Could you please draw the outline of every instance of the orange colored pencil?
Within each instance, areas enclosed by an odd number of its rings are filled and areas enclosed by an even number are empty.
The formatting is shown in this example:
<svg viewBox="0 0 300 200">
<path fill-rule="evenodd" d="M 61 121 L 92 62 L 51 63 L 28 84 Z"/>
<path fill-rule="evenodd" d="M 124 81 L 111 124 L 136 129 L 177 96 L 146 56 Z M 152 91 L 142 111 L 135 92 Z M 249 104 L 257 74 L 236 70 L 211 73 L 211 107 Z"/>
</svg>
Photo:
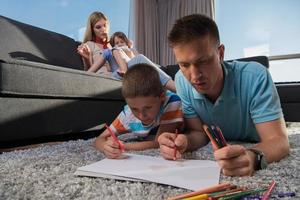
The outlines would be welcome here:
<svg viewBox="0 0 300 200">
<path fill-rule="evenodd" d="M 226 189 L 232 187 L 232 184 L 228 183 L 220 183 L 222 184 L 215 185 L 211 187 L 205 188 L 197 191 L 186 193 L 172 197 L 169 197 L 168 200 L 176 200 L 189 197 L 195 196 L 197 195 L 210 193 L 215 192 L 221 191 Z"/>
</svg>

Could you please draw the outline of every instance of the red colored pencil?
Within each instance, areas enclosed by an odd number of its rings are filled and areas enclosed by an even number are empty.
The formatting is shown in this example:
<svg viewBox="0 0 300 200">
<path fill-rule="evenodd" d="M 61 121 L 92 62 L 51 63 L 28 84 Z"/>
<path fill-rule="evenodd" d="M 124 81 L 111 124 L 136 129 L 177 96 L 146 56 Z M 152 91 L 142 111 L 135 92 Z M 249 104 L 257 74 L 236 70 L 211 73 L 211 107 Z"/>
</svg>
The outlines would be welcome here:
<svg viewBox="0 0 300 200">
<path fill-rule="evenodd" d="M 275 186 L 276 183 L 275 180 L 273 180 L 268 189 L 264 194 L 262 198 L 262 200 L 267 200 L 269 197 L 272 191 Z"/>
<path fill-rule="evenodd" d="M 173 161 L 174 160 L 176 160 L 177 148 L 176 144 L 175 144 L 174 149 Z M 176 139 L 178 135 L 178 130 L 176 128 L 175 133 L 175 135 L 174 144 Z"/>
<path fill-rule="evenodd" d="M 106 124 L 105 125 L 105 126 L 108 130 L 110 133 L 112 137 L 119 145 L 120 150 L 123 152 L 125 151 L 124 143 L 123 145 L 118 138 L 116 136 L 109 126 Z"/>
</svg>

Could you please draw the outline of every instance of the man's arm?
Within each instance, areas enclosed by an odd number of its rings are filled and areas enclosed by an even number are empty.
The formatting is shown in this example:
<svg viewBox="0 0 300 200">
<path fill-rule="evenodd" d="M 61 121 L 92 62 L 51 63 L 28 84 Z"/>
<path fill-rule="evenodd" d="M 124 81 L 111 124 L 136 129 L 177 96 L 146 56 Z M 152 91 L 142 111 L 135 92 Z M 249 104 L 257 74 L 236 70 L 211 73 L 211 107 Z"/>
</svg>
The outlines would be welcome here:
<svg viewBox="0 0 300 200">
<path fill-rule="evenodd" d="M 201 147 L 205 146 L 209 141 L 202 127 L 202 123 L 200 119 L 197 117 L 195 118 L 186 119 L 187 128 L 187 132 L 186 135 L 188 139 L 188 144 L 187 149 L 188 151 L 192 151 L 196 150 Z"/>
<path fill-rule="evenodd" d="M 289 153 L 289 144 L 285 124 L 284 120 L 285 119 L 281 118 L 276 120 L 262 123 L 256 124 L 256 128 L 259 135 L 262 141 L 252 147 L 258 150 L 263 152 L 266 158 L 267 162 L 271 162 L 278 161 Z M 240 145 L 229 145 L 225 147 L 217 150 L 216 150 L 214 154 L 215 158 L 218 162 L 222 170 L 224 175 L 231 176 L 247 176 L 252 175 L 255 170 L 255 155 L 253 151 L 248 150 L 244 147 Z"/>
<path fill-rule="evenodd" d="M 261 142 L 254 146 L 253 148 L 257 149 L 261 151 L 265 154 L 268 163 L 272 162 L 276 162 L 280 160 L 287 155 L 288 155 L 289 151 L 289 144 L 285 122 L 283 118 L 280 118 L 280 119 L 272 121 L 256 124 L 256 128 L 261 139 Z"/>
</svg>

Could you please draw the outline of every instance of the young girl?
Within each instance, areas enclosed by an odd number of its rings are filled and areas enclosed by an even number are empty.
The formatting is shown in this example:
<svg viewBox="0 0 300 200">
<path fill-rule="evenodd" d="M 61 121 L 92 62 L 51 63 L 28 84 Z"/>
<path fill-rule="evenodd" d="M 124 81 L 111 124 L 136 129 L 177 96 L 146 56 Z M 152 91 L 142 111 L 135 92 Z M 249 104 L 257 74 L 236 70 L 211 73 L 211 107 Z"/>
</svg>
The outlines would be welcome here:
<svg viewBox="0 0 300 200">
<path fill-rule="evenodd" d="M 123 76 L 126 72 L 128 68 L 128 63 L 131 59 L 137 55 L 138 55 L 138 53 L 133 47 L 133 43 L 127 37 L 123 32 L 116 32 L 111 36 L 110 41 L 110 43 L 113 48 L 112 50 L 112 54 L 114 58 L 115 58 L 119 68 L 117 71 L 118 75 Z M 118 50 L 117 52 L 113 52 L 114 50 Z"/>
<path fill-rule="evenodd" d="M 124 33 L 120 32 L 116 32 L 111 36 L 110 42 L 113 47 L 112 49 L 105 49 L 96 61 L 92 65 L 88 70 L 90 72 L 97 72 L 107 61 L 109 64 L 109 66 L 106 65 L 108 72 L 112 72 L 112 76 L 118 79 L 122 80 L 123 75 L 126 73 L 127 69 L 135 64 L 144 63 L 148 64 L 154 67 L 158 71 L 161 82 L 163 86 L 172 91 L 176 92 L 175 86 L 174 82 L 170 76 L 160 69 L 160 66 L 154 63 L 142 54 L 138 54 L 132 47 L 132 42 L 128 39 Z"/>
<path fill-rule="evenodd" d="M 123 50 L 130 59 L 139 54 L 138 53 L 133 47 L 133 44 L 131 40 L 128 39 L 126 35 L 122 32 L 116 32 L 111 36 L 110 41 L 111 46 L 116 47 L 114 48 L 118 48 L 122 50 Z"/>
</svg>

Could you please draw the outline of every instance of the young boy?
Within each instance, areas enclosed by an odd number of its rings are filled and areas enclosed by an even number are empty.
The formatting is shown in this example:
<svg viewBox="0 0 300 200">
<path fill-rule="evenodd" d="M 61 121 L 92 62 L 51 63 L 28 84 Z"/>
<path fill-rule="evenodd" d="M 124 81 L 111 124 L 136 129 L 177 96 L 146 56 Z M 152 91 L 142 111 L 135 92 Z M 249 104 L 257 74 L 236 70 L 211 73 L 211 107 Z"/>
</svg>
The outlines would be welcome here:
<svg viewBox="0 0 300 200">
<path fill-rule="evenodd" d="M 132 150 L 143 150 L 153 148 L 158 148 L 157 136 L 164 132 L 171 132 L 175 133 L 177 128 L 179 131 L 183 125 L 183 117 L 181 107 L 181 100 L 176 94 L 164 90 L 160 80 L 158 72 L 152 66 L 142 63 L 144 64 L 137 64 L 128 69 L 128 70 L 124 76 L 122 88 L 122 94 L 124 97 L 127 104 L 122 111 L 109 127 L 117 136 L 126 133 L 132 133 L 143 138 L 147 136 L 151 130 L 158 128 L 157 130 L 155 139 L 151 141 L 145 141 L 129 143 L 124 143 L 125 151 Z M 101 135 L 97 137 L 94 144 L 96 148 L 102 152 L 109 158 L 118 158 L 122 153 L 121 148 L 118 142 L 112 138 L 110 131 L 106 129 Z"/>
</svg>

